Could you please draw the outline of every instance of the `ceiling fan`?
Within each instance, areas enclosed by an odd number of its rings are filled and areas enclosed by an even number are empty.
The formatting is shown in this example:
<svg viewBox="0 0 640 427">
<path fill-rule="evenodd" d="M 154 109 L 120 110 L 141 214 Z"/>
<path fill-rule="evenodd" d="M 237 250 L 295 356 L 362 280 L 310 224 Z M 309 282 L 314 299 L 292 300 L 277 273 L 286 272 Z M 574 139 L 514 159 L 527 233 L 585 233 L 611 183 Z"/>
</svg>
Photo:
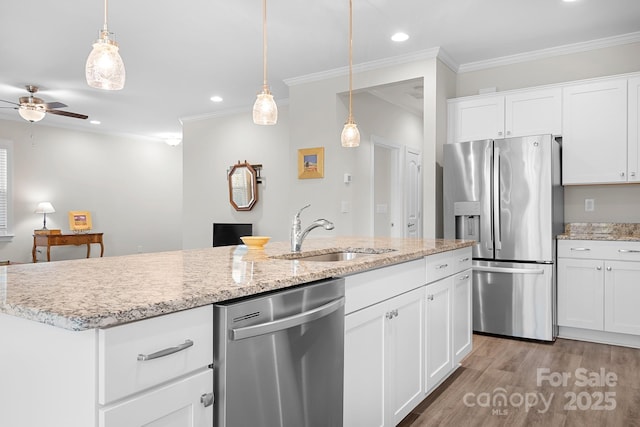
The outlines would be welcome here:
<svg viewBox="0 0 640 427">
<path fill-rule="evenodd" d="M 0 107 L 1 108 L 12 108 L 17 109 L 21 117 L 26 120 L 32 122 L 36 122 L 42 120 L 47 113 L 81 119 L 86 119 L 89 117 L 86 115 L 59 110 L 59 108 L 64 108 L 68 105 L 58 102 L 52 102 L 46 103 L 41 99 L 34 96 L 39 88 L 33 85 L 26 85 L 26 88 L 29 93 L 29 96 L 19 97 L 19 103 L 3 100 L 0 101 L 15 105 L 15 107 Z"/>
</svg>

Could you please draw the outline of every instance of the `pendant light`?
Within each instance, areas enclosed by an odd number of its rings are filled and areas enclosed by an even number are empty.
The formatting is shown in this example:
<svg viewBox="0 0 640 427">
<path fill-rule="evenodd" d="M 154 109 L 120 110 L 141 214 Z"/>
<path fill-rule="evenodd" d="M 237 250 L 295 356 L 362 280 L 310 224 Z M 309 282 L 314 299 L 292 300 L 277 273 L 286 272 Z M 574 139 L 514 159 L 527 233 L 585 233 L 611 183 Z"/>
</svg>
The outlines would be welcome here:
<svg viewBox="0 0 640 427">
<path fill-rule="evenodd" d="M 104 0 L 104 24 L 103 28 L 99 33 L 99 37 L 93 45 L 93 49 L 90 54 L 86 62 L 85 73 L 87 84 L 91 87 L 107 90 L 119 90 L 123 88 L 125 83 L 125 67 L 118 51 L 119 50 L 117 42 L 108 37 L 114 33 L 109 33 L 107 24 L 108 6 L 108 0 Z"/>
<path fill-rule="evenodd" d="M 349 0 L 349 115 L 341 134 L 341 141 L 342 147 L 358 147 L 360 143 L 360 134 L 356 124 L 353 118 L 352 109 L 352 83 L 353 79 L 352 50 L 353 40 L 352 42 L 353 13 L 352 0 Z"/>
<path fill-rule="evenodd" d="M 263 0 L 263 83 L 262 92 L 258 94 L 253 107 L 253 120 L 255 124 L 264 125 L 273 125 L 277 123 L 277 117 L 278 113 L 277 106 L 267 84 L 267 42 L 266 19 L 266 0 Z"/>
</svg>

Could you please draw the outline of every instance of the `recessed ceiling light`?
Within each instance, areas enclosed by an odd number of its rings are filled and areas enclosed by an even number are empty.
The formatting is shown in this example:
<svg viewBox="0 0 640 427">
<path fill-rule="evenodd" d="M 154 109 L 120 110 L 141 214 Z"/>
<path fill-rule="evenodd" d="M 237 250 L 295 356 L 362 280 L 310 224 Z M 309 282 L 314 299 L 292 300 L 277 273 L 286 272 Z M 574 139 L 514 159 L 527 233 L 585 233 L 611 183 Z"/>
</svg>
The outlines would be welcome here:
<svg viewBox="0 0 640 427">
<path fill-rule="evenodd" d="M 214 102 L 218 103 L 223 101 L 223 98 L 219 96 L 215 95 L 217 96 L 213 96 L 209 99 L 213 102 Z"/>
<path fill-rule="evenodd" d="M 96 125 L 98 125 L 102 123 L 98 120 L 91 120 L 90 123 Z"/>
<path fill-rule="evenodd" d="M 409 35 L 405 33 L 401 32 L 399 32 L 392 35 L 391 40 L 397 42 L 403 42 L 409 39 Z"/>
<path fill-rule="evenodd" d="M 563 2 L 575 2 L 579 0 L 577 0 L 563 0 Z"/>
</svg>

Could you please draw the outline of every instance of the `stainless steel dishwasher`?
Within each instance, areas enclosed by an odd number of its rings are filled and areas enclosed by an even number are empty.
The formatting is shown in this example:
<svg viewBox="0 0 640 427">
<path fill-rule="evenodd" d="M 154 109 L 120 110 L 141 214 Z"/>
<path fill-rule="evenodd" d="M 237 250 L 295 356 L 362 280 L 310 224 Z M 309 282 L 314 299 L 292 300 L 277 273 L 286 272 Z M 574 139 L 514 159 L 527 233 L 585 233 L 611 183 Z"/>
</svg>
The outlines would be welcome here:
<svg viewBox="0 0 640 427">
<path fill-rule="evenodd" d="M 214 305 L 215 333 L 214 346 L 214 388 L 217 394 L 214 410 L 217 427 L 316 427 L 342 426 L 343 411 L 344 327 L 344 279 L 330 279 L 225 304 Z"/>
</svg>

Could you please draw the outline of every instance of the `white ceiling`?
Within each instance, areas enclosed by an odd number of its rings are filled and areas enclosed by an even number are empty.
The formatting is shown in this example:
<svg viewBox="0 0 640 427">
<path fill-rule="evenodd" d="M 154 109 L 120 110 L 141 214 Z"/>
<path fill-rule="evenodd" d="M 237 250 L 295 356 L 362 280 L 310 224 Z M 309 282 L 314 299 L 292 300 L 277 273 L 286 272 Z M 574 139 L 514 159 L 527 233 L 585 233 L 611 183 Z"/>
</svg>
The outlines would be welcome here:
<svg viewBox="0 0 640 427">
<path fill-rule="evenodd" d="M 235 111 L 246 111 L 248 122 L 255 96 L 262 86 L 262 0 L 110 0 L 109 5 L 109 30 L 115 33 L 126 68 L 127 80 L 123 91 L 110 92 L 89 88 L 84 79 L 85 61 L 103 23 L 103 0 L 3 0 L 0 10 L 0 99 L 15 101 L 25 95 L 24 84 L 40 85 L 39 96 L 47 102 L 59 101 L 68 105 L 67 111 L 85 114 L 103 123 L 96 126 L 85 120 L 49 115 L 40 123 L 52 126 L 159 138 L 166 134 L 181 134 L 180 118 Z M 640 0 L 578 0 L 570 4 L 557 0 L 354 0 L 354 65 L 441 48 L 457 65 L 631 33 L 640 32 Z M 277 102 L 288 98 L 286 80 L 314 73 L 345 68 L 348 63 L 348 0 L 268 0 L 268 80 Z M 390 36 L 401 29 L 412 37 L 400 45 L 389 40 Z M 0 109 L 0 118 L 21 120 L 13 109 Z M 208 99 L 214 95 L 221 95 L 225 101 L 216 105 Z"/>
</svg>

